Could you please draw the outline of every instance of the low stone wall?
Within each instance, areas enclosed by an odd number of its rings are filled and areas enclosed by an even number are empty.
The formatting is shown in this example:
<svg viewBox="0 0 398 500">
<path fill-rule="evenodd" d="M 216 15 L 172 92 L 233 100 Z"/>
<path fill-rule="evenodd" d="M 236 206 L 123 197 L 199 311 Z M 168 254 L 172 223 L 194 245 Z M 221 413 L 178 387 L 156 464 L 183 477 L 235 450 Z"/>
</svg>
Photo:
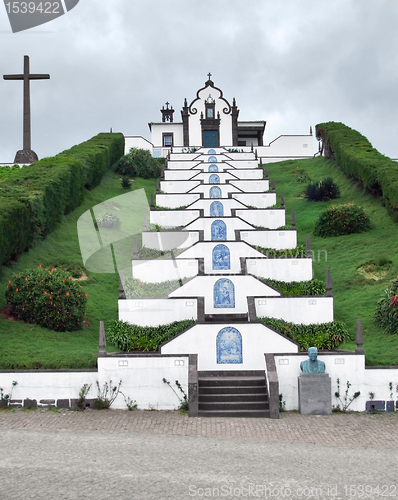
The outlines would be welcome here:
<svg viewBox="0 0 398 500">
<path fill-rule="evenodd" d="M 246 259 L 247 268 L 247 272 L 256 276 L 280 281 L 291 282 L 307 281 L 312 279 L 312 258 L 269 258 L 251 259 Z"/>
<path fill-rule="evenodd" d="M 285 230 L 279 230 L 262 230 L 240 231 L 240 236 L 241 240 L 245 241 L 251 245 L 259 246 L 263 248 L 270 248 L 278 250 L 293 249 L 297 247 L 297 232 L 295 229 Z M 288 251 L 286 256 L 294 257 L 294 255 L 289 255 Z"/>
<path fill-rule="evenodd" d="M 333 321 L 333 297 L 319 296 L 307 296 L 299 297 L 288 296 L 284 297 L 277 297 L 255 298 L 256 317 L 270 317 L 284 320 L 285 321 L 300 324 L 324 323 Z"/>
</svg>

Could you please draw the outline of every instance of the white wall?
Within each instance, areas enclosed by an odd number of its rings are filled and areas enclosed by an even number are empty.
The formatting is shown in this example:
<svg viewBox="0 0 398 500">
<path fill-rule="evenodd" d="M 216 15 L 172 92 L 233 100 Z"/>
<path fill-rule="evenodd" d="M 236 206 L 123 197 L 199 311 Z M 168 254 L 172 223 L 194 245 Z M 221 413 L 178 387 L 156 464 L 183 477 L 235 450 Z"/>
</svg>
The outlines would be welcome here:
<svg viewBox="0 0 398 500">
<path fill-rule="evenodd" d="M 196 170 L 188 169 L 185 170 L 181 169 L 175 170 L 165 169 L 164 172 L 164 177 L 165 181 L 172 181 L 187 180 L 191 179 L 197 175 L 197 171 Z"/>
<path fill-rule="evenodd" d="M 238 200 L 242 203 L 247 206 L 251 206 L 261 208 L 265 208 L 270 207 L 276 204 L 276 193 L 234 193 L 232 196 L 233 198 Z"/>
<path fill-rule="evenodd" d="M 181 193 L 164 194 L 160 193 L 155 195 L 155 201 L 156 205 L 160 207 L 171 208 L 177 208 L 182 206 L 186 206 L 190 205 L 199 199 L 199 193 Z"/>
<path fill-rule="evenodd" d="M 131 148 L 134 148 L 145 149 L 150 151 L 152 155 L 153 144 L 141 136 L 125 136 L 125 147 L 124 154 L 130 153 L 129 152 Z"/>
<path fill-rule="evenodd" d="M 188 394 L 188 371 L 189 365 L 188 356 L 126 356 L 110 357 L 98 357 L 98 371 L 100 388 L 111 379 L 115 384 L 122 380 L 121 391 L 128 397 L 137 402 L 138 409 L 173 410 L 180 406 L 180 401 L 170 387 L 162 381 L 165 377 L 179 394 L 179 390 L 175 386 L 175 380 L 179 381 L 186 394 Z M 126 409 L 126 404 L 123 395 L 119 395 L 110 409 Z"/>
<path fill-rule="evenodd" d="M 285 225 L 285 209 L 273 209 L 269 210 L 265 209 L 255 209 L 239 210 L 239 208 L 236 212 L 236 216 L 241 218 L 247 222 L 256 226 L 265 227 L 269 229 L 276 229 Z"/>
<path fill-rule="evenodd" d="M 204 218 L 199 218 L 194 221 L 186 226 L 186 229 L 190 231 L 195 230 L 204 230 L 204 241 L 211 241 L 211 224 L 216 220 L 220 220 L 219 218 L 213 217 L 206 217 Z M 253 229 L 253 227 L 244 221 L 238 218 L 234 217 L 223 217 L 222 220 L 226 224 L 227 232 L 227 241 L 236 241 L 235 234 L 235 229 Z"/>
<path fill-rule="evenodd" d="M 296 281 L 304 281 L 311 280 L 313 276 L 312 269 L 312 258 L 262 258 L 260 259 L 246 259 L 247 267 L 247 272 L 256 276 L 269 279 L 288 282 Z"/>
<path fill-rule="evenodd" d="M 142 246 L 163 251 L 170 250 L 177 248 L 186 248 L 199 241 L 199 231 L 180 231 L 142 231 Z"/>
<path fill-rule="evenodd" d="M 298 350 L 298 346 L 290 340 L 268 328 L 264 325 L 260 323 L 238 323 L 228 324 L 198 324 L 181 335 L 175 338 L 161 347 L 162 354 L 187 353 L 198 352 L 198 370 L 266 370 L 265 363 L 264 353 L 273 352 L 291 352 L 296 353 Z M 239 364 L 217 364 L 216 339 L 218 333 L 222 328 L 232 326 L 238 330 L 242 336 L 242 357 L 243 363 Z"/>
<path fill-rule="evenodd" d="M 241 314 L 246 314 L 248 310 L 247 296 L 264 296 L 271 297 L 280 295 L 280 293 L 258 280 L 251 276 L 239 275 L 228 277 L 235 287 L 235 307 L 231 308 L 218 308 L 214 307 L 214 300 L 213 289 L 215 282 L 222 277 L 212 275 L 208 276 L 197 276 L 185 284 L 169 294 L 169 297 L 196 297 L 201 296 L 205 297 L 205 314 L 224 314 L 228 313 Z"/>
<path fill-rule="evenodd" d="M 240 231 L 241 239 L 252 245 L 281 250 L 297 248 L 297 230 L 253 230 L 251 231 Z"/>
<path fill-rule="evenodd" d="M 252 193 L 255 192 L 264 192 L 269 190 L 269 181 L 265 179 L 260 178 L 255 180 L 249 179 L 251 180 L 230 180 L 230 184 L 235 186 L 244 192 Z"/>
<path fill-rule="evenodd" d="M 231 209 L 243 209 L 246 211 L 243 204 L 236 200 L 225 197 L 226 198 L 214 199 L 209 198 L 205 199 L 201 199 L 193 203 L 190 207 L 190 209 L 203 209 L 205 218 L 210 216 L 210 207 L 211 203 L 215 201 L 219 201 L 223 204 L 224 208 L 224 216 L 231 216 Z M 223 189 L 222 185 L 220 189 Z"/>
<path fill-rule="evenodd" d="M 205 199 L 210 199 L 210 191 L 213 186 L 217 186 L 220 187 L 222 194 L 222 198 L 227 198 L 229 193 L 239 193 L 239 189 L 235 187 L 228 184 L 200 184 L 200 185 L 196 187 L 191 191 L 194 193 L 203 193 Z M 214 201 L 213 197 L 211 201 Z"/>
<path fill-rule="evenodd" d="M 275 139 L 267 146 L 259 146 L 256 148 L 259 156 L 263 158 L 267 163 L 267 157 L 285 157 L 292 157 L 313 156 L 313 137 L 309 135 L 281 135 Z M 282 158 L 278 161 L 282 161 Z"/>
<path fill-rule="evenodd" d="M 194 259 L 180 259 L 176 260 L 168 259 L 158 259 L 154 260 L 132 260 L 132 269 L 133 277 L 145 282 L 158 283 L 162 281 L 183 279 L 185 277 L 189 278 L 198 275 L 198 261 Z"/>
<path fill-rule="evenodd" d="M 236 177 L 240 179 L 263 179 L 263 170 L 261 169 L 255 168 L 257 169 L 235 169 L 227 170 L 230 172 Z"/>
<path fill-rule="evenodd" d="M 187 299 L 148 299 L 144 298 L 136 299 L 118 299 L 119 320 L 142 326 L 157 326 L 171 323 L 177 321 L 188 319 L 197 319 L 197 302 L 196 297 Z"/>
<path fill-rule="evenodd" d="M 168 164 L 167 169 L 174 170 L 185 170 L 194 169 L 199 165 L 201 165 L 201 162 L 192 160 L 190 161 L 183 161 L 175 160 L 177 161 L 172 160 L 174 161 L 169 161 Z"/>
<path fill-rule="evenodd" d="M 165 180 L 160 182 L 160 190 L 166 193 L 186 193 L 192 189 L 200 184 L 199 180 L 196 181 L 192 180 Z"/>
<path fill-rule="evenodd" d="M 181 226 L 185 226 L 194 220 L 199 217 L 199 210 L 151 210 L 150 213 L 150 224 L 156 224 L 165 228 L 169 227 L 171 228 Z"/>
<path fill-rule="evenodd" d="M 319 324 L 333 321 L 333 297 L 319 296 L 307 296 L 303 297 L 285 296 L 287 297 L 267 298 L 255 298 L 255 305 L 257 317 L 271 317 L 298 324 Z"/>
<path fill-rule="evenodd" d="M 182 123 L 174 122 L 163 122 L 161 123 L 151 123 L 151 141 L 155 148 L 163 147 L 163 133 L 174 133 L 174 146 L 183 146 L 183 127 Z"/>
</svg>

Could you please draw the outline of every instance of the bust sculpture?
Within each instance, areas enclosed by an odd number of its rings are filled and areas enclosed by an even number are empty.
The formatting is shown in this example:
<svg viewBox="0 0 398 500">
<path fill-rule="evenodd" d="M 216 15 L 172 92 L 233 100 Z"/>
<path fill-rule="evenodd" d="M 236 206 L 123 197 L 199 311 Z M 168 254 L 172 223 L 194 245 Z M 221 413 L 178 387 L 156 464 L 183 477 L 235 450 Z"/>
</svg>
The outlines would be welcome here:
<svg viewBox="0 0 398 500">
<path fill-rule="evenodd" d="M 310 347 L 308 350 L 309 359 L 300 363 L 300 368 L 303 374 L 316 374 L 325 373 L 325 362 L 317 360 L 318 350 L 316 347 Z"/>
</svg>

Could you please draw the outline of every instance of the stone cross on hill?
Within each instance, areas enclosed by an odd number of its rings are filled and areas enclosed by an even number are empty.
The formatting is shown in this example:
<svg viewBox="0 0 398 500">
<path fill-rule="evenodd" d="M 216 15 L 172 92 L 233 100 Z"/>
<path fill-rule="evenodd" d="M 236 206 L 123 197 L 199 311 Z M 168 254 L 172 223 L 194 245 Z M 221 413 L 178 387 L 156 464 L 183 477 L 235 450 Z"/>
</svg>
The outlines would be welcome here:
<svg viewBox="0 0 398 500">
<path fill-rule="evenodd" d="M 24 84 L 23 95 L 23 149 L 17 152 L 14 161 L 16 163 L 31 163 L 38 160 L 37 154 L 31 150 L 31 123 L 30 100 L 30 80 L 45 79 L 50 79 L 50 74 L 30 74 L 29 65 L 29 56 L 24 55 L 24 70 L 23 74 L 11 75 L 3 75 L 4 80 L 23 80 Z"/>
</svg>

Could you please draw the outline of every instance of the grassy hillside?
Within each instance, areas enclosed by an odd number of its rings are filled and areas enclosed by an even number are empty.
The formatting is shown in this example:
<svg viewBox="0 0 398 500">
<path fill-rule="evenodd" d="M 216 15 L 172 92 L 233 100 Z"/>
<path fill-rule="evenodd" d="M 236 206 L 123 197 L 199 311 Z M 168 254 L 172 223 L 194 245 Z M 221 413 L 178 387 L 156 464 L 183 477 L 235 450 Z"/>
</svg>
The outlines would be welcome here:
<svg viewBox="0 0 398 500">
<path fill-rule="evenodd" d="M 335 319 L 345 321 L 354 341 L 357 317 L 362 321 L 367 365 L 389 365 L 398 364 L 398 335 L 388 335 L 383 333 L 373 320 L 376 303 L 392 280 L 398 276 L 398 261 L 397 244 L 398 226 L 392 220 L 379 200 L 364 192 L 353 179 L 348 179 L 335 162 L 321 157 L 307 160 L 292 160 L 268 165 L 269 176 L 276 179 L 276 190 L 279 196 L 283 191 L 287 213 L 287 222 L 290 222 L 292 208 L 295 212 L 298 235 L 298 243 L 305 243 L 306 235 L 310 234 L 312 248 L 315 252 L 313 267 L 315 278 L 325 279 L 327 268 L 331 270 L 333 286 Z M 317 237 L 312 234 L 315 223 L 320 213 L 330 206 L 352 202 L 363 207 L 372 224 L 372 230 L 364 233 L 328 238 Z M 314 183 L 328 177 L 332 177 L 339 187 L 342 195 L 339 199 L 327 202 L 308 202 L 302 194 L 307 183 L 297 181 L 305 173 Z M 392 263 L 385 277 L 378 280 L 370 279 L 372 273 L 363 275 L 358 269 L 365 263 L 380 259 L 390 259 Z M 341 349 L 355 349 L 355 342 L 340 345 Z"/>
<path fill-rule="evenodd" d="M 3 319 L 0 315 L 0 369 L 23 368 L 94 368 L 97 360 L 99 321 L 117 318 L 118 274 L 103 274 L 86 272 L 88 279 L 81 282 L 88 297 L 87 310 L 88 326 L 82 330 L 71 332 L 56 332 L 34 325 Z M 87 210 L 103 201 L 125 193 L 121 186 L 120 176 L 112 172 L 107 172 L 100 185 L 86 193 L 84 202 L 72 213 L 64 217 L 58 228 L 27 253 L 22 254 L 18 262 L 9 267 L 0 267 L 0 310 L 5 306 L 4 295 L 8 281 L 12 275 L 25 269 L 40 266 L 51 267 L 67 263 L 83 266 L 78 240 L 77 220 Z M 148 198 L 155 190 L 155 179 L 145 180 L 137 178 L 132 183 L 132 189 L 146 188 Z M 110 346 L 106 346 L 109 353 L 117 349 Z"/>
</svg>

